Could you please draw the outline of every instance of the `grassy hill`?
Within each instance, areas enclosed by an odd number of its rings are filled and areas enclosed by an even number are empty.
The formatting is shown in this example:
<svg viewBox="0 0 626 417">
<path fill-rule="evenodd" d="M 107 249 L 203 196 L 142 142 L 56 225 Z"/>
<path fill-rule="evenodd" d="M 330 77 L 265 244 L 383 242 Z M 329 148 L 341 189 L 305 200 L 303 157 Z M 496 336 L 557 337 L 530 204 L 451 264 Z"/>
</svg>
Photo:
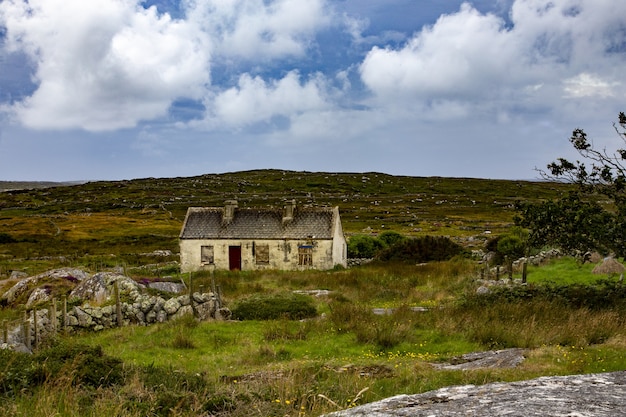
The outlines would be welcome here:
<svg viewBox="0 0 626 417">
<path fill-rule="evenodd" d="M 327 173 L 272 170 L 249 171 L 181 178 L 151 178 L 123 181 L 105 181 L 0 192 L 0 269 L 0 275 L 8 270 L 29 268 L 33 271 L 56 266 L 53 258 L 63 256 L 65 262 L 84 262 L 86 255 L 93 256 L 116 255 L 119 262 L 138 262 L 136 255 L 159 249 L 178 250 L 177 239 L 187 208 L 191 206 L 222 206 L 225 200 L 237 199 L 242 207 L 282 206 L 286 200 L 296 199 L 298 205 L 339 206 L 345 233 L 348 237 L 355 234 L 376 234 L 388 229 L 407 235 L 429 235 L 450 236 L 467 245 L 481 245 L 482 241 L 472 239 L 487 232 L 499 233 L 511 225 L 514 214 L 513 205 L 517 200 L 531 200 L 555 197 L 567 187 L 562 184 L 539 182 L 455 178 L 395 176 L 379 173 Z"/>
</svg>

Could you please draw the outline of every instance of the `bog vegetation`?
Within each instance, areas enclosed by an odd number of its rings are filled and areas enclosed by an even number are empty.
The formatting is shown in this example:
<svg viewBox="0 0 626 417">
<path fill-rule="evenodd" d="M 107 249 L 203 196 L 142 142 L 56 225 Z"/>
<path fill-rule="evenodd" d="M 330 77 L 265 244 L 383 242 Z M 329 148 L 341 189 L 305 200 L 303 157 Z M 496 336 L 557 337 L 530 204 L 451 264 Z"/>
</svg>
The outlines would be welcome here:
<svg viewBox="0 0 626 417">
<path fill-rule="evenodd" d="M 48 340 L 32 355 L 0 350 L 0 415 L 58 416 L 314 416 L 403 393 L 418 393 L 449 385 L 525 379 L 537 376 L 623 370 L 626 364 L 623 353 L 626 344 L 625 291 L 618 275 L 592 275 L 592 265 L 566 257 L 528 268 L 527 286 L 495 286 L 486 296 L 475 293 L 485 272 L 471 252 L 491 247 L 503 261 L 518 253 L 526 238 L 524 231 L 514 226 L 516 200 L 539 201 L 560 196 L 568 187 L 562 184 L 461 179 L 393 177 L 381 174 L 332 174 L 256 171 L 191 178 L 157 179 L 88 184 L 0 193 L 0 292 L 13 283 L 8 276 L 15 270 L 33 274 L 61 266 L 73 266 L 94 272 L 117 267 L 138 281 L 163 279 L 188 280 L 177 271 L 177 236 L 188 205 L 222 205 L 225 199 L 237 198 L 242 206 L 278 205 L 285 199 L 296 198 L 300 203 L 339 205 L 352 254 L 368 252 L 378 260 L 359 267 L 326 271 L 282 272 L 278 271 L 197 273 L 193 278 L 195 288 L 219 286 L 223 299 L 238 320 L 230 322 L 197 322 L 191 317 L 151 326 L 118 328 L 99 332 L 61 336 Z M 526 348 L 526 360 L 516 369 L 444 370 L 432 365 L 451 362 L 464 353 L 511 347 Z M 4 306 L 0 319 L 23 314 L 19 307 Z"/>
</svg>

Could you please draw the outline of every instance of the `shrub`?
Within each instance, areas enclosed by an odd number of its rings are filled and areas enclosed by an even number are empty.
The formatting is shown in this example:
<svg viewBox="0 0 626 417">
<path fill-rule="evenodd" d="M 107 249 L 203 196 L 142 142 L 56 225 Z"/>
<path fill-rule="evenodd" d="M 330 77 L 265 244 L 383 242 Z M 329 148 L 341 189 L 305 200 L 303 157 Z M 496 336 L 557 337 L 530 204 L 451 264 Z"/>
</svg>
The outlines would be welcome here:
<svg viewBox="0 0 626 417">
<path fill-rule="evenodd" d="M 33 382 L 33 368 L 34 366 L 31 355 L 24 353 L 17 352 L 7 349 L 0 349 L 0 395 L 15 395 L 30 387 Z"/>
<path fill-rule="evenodd" d="M 385 247 L 385 244 L 379 240 L 373 237 L 365 235 L 354 235 L 348 240 L 347 247 L 347 252 L 348 258 L 373 258 L 377 252 Z"/>
<path fill-rule="evenodd" d="M 461 254 L 464 250 L 462 246 L 453 242 L 449 238 L 443 237 L 424 236 L 418 238 L 404 239 L 378 253 L 377 259 L 381 261 L 395 261 L 417 263 L 423 263 L 433 261 L 441 261 L 448 260 L 457 255 Z"/>
<path fill-rule="evenodd" d="M 33 361 L 39 365 L 37 371 L 40 383 L 57 379 L 70 377 L 73 384 L 93 387 L 110 386 L 123 382 L 124 378 L 123 362 L 119 359 L 104 354 L 100 346 L 93 347 L 69 342 L 61 342 L 41 351 L 33 356 Z"/>
<path fill-rule="evenodd" d="M 311 297 L 301 294 L 283 293 L 285 294 L 263 295 L 253 296 L 241 301 L 234 306 L 232 310 L 233 318 L 240 320 L 271 320 L 283 318 L 293 320 L 299 320 L 316 316 L 317 312 L 316 308 Z"/>
<path fill-rule="evenodd" d="M 17 240 L 15 239 L 10 235 L 6 233 L 0 233 L 0 244 L 13 243 L 17 242 Z"/>
</svg>

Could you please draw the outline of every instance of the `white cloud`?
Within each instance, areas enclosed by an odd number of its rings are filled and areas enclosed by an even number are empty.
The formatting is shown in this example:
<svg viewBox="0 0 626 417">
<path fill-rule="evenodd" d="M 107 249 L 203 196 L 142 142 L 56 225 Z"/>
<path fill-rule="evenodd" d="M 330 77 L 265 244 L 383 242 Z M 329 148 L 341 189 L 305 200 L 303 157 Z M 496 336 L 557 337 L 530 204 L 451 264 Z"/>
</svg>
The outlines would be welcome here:
<svg viewBox="0 0 626 417">
<path fill-rule="evenodd" d="M 259 77 L 253 77 L 247 74 L 242 75 L 237 86 L 226 90 L 215 96 L 212 105 L 215 119 L 217 123 L 223 123 L 233 128 L 239 128 L 255 123 L 269 120 L 273 117 L 280 116 L 289 118 L 304 112 L 315 111 L 328 107 L 325 95 L 325 82 L 322 76 L 318 75 L 302 83 L 298 72 L 292 71 L 280 80 L 275 80 L 268 83 Z"/>
<path fill-rule="evenodd" d="M 189 19 L 199 24 L 215 41 L 217 52 L 223 56 L 249 59 L 266 60 L 288 56 L 304 56 L 316 31 L 330 23 L 325 0 L 202 0 L 186 0 L 187 15 Z"/>
<path fill-rule="evenodd" d="M 373 94 L 377 106 L 391 106 L 409 103 L 418 109 L 441 100 L 502 115 L 502 107 L 530 106 L 536 108 L 557 107 L 564 94 L 570 97 L 596 96 L 607 97 L 614 88 L 624 88 L 619 82 L 624 62 L 623 38 L 626 26 L 626 15 L 615 12 L 621 8 L 620 0 L 518 0 L 513 3 L 510 15 L 511 25 L 493 14 L 482 14 L 467 3 L 463 4 L 457 13 L 441 16 L 435 24 L 418 32 L 401 49 L 373 47 L 360 65 L 360 73 L 363 81 Z"/>
<path fill-rule="evenodd" d="M 580 98 L 581 97 L 593 97 L 595 96 L 603 98 L 612 97 L 615 95 L 614 91 L 622 84 L 618 82 L 608 82 L 595 75 L 586 73 L 582 73 L 574 77 L 568 79 L 564 81 L 564 89 L 566 97 Z"/>
<path fill-rule="evenodd" d="M 139 121 L 164 116 L 172 101 L 178 97 L 198 97 L 199 88 L 209 81 L 209 45 L 207 39 L 191 23 L 171 19 L 168 14 L 158 15 L 154 7 L 146 10 L 138 5 L 138 0 L 5 0 L 0 6 L 0 21 L 7 29 L 7 45 L 12 50 L 24 50 L 35 63 L 35 81 L 38 85 L 34 94 L 11 108 L 16 118 L 27 127 L 46 129 L 82 128 L 88 130 L 111 130 L 135 126 Z"/>
</svg>

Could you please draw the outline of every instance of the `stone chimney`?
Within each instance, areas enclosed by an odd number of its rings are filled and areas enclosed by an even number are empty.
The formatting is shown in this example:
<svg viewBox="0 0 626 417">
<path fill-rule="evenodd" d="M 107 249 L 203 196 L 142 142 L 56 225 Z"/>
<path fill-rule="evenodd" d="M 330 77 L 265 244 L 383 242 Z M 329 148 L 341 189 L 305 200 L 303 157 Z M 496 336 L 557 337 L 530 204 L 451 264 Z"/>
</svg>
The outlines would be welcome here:
<svg viewBox="0 0 626 417">
<path fill-rule="evenodd" d="M 225 205 L 223 219 L 223 223 L 230 223 L 234 218 L 235 210 L 238 206 L 238 202 L 235 200 L 229 200 L 225 202 Z"/>
<path fill-rule="evenodd" d="M 283 214 L 283 220 L 282 218 L 283 223 L 285 223 L 293 220 L 296 205 L 296 201 L 292 199 L 290 203 L 289 201 L 284 207 Z"/>
</svg>

